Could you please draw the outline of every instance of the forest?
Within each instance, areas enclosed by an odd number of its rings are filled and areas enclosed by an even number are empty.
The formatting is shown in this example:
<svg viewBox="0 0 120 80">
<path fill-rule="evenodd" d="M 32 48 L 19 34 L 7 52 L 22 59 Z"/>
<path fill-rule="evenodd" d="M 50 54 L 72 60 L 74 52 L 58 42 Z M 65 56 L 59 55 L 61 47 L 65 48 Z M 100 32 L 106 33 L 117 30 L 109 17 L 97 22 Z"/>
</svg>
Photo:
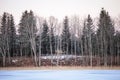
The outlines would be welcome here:
<svg viewBox="0 0 120 80">
<path fill-rule="evenodd" d="M 96 21 L 88 13 L 87 17 L 82 20 L 79 16 L 76 15 L 71 17 L 65 16 L 63 20 L 61 21 L 54 17 L 55 16 L 49 16 L 51 17 L 47 18 L 36 16 L 32 10 L 28 11 L 27 10 L 23 12 L 21 18 L 18 25 L 15 24 L 13 15 L 9 13 L 5 12 L 3 14 L 1 17 L 0 24 L 0 67 L 19 66 L 71 66 L 120 66 L 120 17 L 116 20 L 113 19 L 107 11 L 103 8 L 102 8 L 98 17 Z M 114 29 L 116 25 L 118 29 Z"/>
</svg>

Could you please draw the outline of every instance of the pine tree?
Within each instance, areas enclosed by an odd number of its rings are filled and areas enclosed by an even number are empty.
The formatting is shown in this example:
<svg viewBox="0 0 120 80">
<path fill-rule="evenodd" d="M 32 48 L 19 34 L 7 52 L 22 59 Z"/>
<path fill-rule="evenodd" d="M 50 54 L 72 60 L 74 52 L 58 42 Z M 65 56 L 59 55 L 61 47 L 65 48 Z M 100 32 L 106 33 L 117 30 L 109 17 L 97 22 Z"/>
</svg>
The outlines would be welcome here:
<svg viewBox="0 0 120 80">
<path fill-rule="evenodd" d="M 18 30 L 19 34 L 19 37 L 20 41 L 19 39 L 20 47 L 20 54 L 22 55 L 26 55 L 27 54 L 25 50 L 27 50 L 28 45 L 30 45 L 28 35 L 28 31 L 26 25 L 26 24 L 28 13 L 26 10 L 22 15 L 22 17 L 20 21 L 19 26 L 20 26 Z"/>
<path fill-rule="evenodd" d="M 89 14 L 88 17 L 86 20 L 87 21 L 84 21 L 83 35 L 83 40 L 84 44 L 83 42 L 84 49 L 83 47 L 84 50 L 84 54 L 87 55 L 91 56 L 90 57 L 90 61 L 92 67 L 92 58 L 93 54 L 92 51 L 93 53 L 92 49 L 93 51 L 92 44 L 92 40 L 94 32 L 93 29 L 93 23 L 91 18 Z"/>
<path fill-rule="evenodd" d="M 114 37 L 114 53 L 117 53 L 113 55 L 116 57 L 116 61 L 118 61 L 116 63 L 118 64 L 115 64 L 119 66 L 120 64 L 120 32 L 118 31 L 116 31 L 116 33 Z"/>
<path fill-rule="evenodd" d="M 100 14 L 100 17 L 98 27 L 97 34 L 99 43 L 98 47 L 99 45 L 99 52 L 101 53 L 98 53 L 102 56 L 100 57 L 103 57 L 104 62 L 104 66 L 107 66 L 108 62 L 107 59 L 108 55 L 111 55 L 112 58 L 113 50 L 113 42 L 114 30 L 114 26 L 110 17 L 108 13 L 109 12 L 106 12 L 102 7 L 102 10 Z M 111 57 L 111 61 L 112 63 L 112 59 Z"/>
<path fill-rule="evenodd" d="M 0 53 L 2 54 L 3 60 L 3 66 L 5 66 L 6 59 L 5 61 L 6 58 L 7 52 L 7 43 L 6 45 L 7 41 L 6 38 L 7 40 L 7 31 L 6 33 L 7 29 L 7 13 L 4 12 L 3 17 L 2 15 L 1 26 L 1 30 L 0 43 Z"/>
<path fill-rule="evenodd" d="M 9 60 L 9 64 L 10 62 L 10 57 L 13 57 L 13 54 L 15 54 L 15 49 L 14 45 L 15 47 L 15 42 L 16 38 L 15 37 L 16 33 L 14 23 L 13 16 L 8 13 L 5 12 L 3 15 L 2 20 L 1 26 L 2 24 L 1 29 L 1 39 L 0 37 L 1 41 L 1 45 L 0 48 L 2 52 L 1 52 L 4 57 L 6 57 L 7 56 Z"/>
<path fill-rule="evenodd" d="M 55 38 L 53 30 L 53 28 L 51 28 L 50 31 L 50 36 L 51 34 L 50 39 L 51 39 L 50 42 L 51 40 L 52 52 L 54 55 L 55 51 Z"/>
<path fill-rule="evenodd" d="M 15 55 L 16 51 L 15 52 L 16 48 L 16 31 L 14 23 L 14 20 L 12 15 L 11 14 L 8 22 L 9 22 L 8 28 L 9 26 L 9 32 L 8 30 L 9 38 L 9 48 L 10 56 L 13 57 Z"/>
<path fill-rule="evenodd" d="M 62 50 L 64 54 L 69 54 L 70 50 L 70 37 L 69 26 L 68 17 L 66 16 L 63 23 L 63 29 L 61 37 L 62 39 Z"/>
<path fill-rule="evenodd" d="M 49 30 L 48 25 L 46 21 L 44 21 L 43 26 L 43 30 L 41 36 L 41 50 L 42 54 L 46 55 L 47 54 L 50 52 L 50 46 L 49 39 L 48 28 Z"/>
</svg>

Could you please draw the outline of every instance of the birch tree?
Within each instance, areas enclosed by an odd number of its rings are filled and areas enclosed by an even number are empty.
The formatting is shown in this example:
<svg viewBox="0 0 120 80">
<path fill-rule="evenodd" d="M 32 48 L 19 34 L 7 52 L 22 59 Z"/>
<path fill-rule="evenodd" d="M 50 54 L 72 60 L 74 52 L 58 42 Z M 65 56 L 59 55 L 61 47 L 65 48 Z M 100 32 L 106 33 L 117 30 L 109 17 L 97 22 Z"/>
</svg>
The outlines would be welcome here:
<svg viewBox="0 0 120 80">
<path fill-rule="evenodd" d="M 36 40 L 38 51 L 38 66 L 41 66 L 41 59 L 42 53 L 41 49 L 42 47 L 41 43 L 42 41 L 41 36 L 43 31 L 42 27 L 43 29 L 43 26 L 44 18 L 36 16 L 38 29 L 37 42 Z"/>
<path fill-rule="evenodd" d="M 71 54 L 73 52 L 75 56 L 75 64 L 77 60 L 76 59 L 79 52 L 80 55 L 80 51 L 79 48 L 81 48 L 77 45 L 79 45 L 78 41 L 79 43 L 79 39 L 78 39 L 81 35 L 80 34 L 81 30 L 80 32 L 80 26 L 81 28 L 80 23 L 79 16 L 76 16 L 76 15 L 72 17 L 70 23 L 71 39 L 71 51 L 72 49 Z"/>
<path fill-rule="evenodd" d="M 51 15 L 48 22 L 49 26 L 49 35 L 50 47 L 51 59 L 51 63 L 53 63 L 53 54 L 55 54 L 55 38 L 54 34 L 55 36 L 54 30 L 57 25 L 57 19 L 56 19 L 52 16 Z"/>
<path fill-rule="evenodd" d="M 36 26 L 36 20 L 32 11 L 31 10 L 29 14 L 26 10 L 23 14 L 20 24 L 19 31 L 19 35 L 21 36 L 21 40 L 24 44 L 28 44 L 26 43 L 30 44 L 31 48 L 32 53 L 33 51 L 35 64 L 37 67 L 37 60 L 36 47 L 36 42 L 35 41 L 37 29 Z"/>
</svg>

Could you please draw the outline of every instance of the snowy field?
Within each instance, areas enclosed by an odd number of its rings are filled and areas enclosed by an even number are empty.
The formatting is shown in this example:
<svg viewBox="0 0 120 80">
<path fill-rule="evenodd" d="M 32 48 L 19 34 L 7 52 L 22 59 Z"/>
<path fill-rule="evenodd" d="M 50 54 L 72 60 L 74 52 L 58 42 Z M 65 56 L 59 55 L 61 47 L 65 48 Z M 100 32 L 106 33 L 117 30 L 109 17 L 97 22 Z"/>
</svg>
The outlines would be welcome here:
<svg viewBox="0 0 120 80">
<path fill-rule="evenodd" d="M 120 80 L 120 70 L 7 70 L 9 71 L 5 70 L 1 70 L 0 73 L 0 80 Z"/>
</svg>

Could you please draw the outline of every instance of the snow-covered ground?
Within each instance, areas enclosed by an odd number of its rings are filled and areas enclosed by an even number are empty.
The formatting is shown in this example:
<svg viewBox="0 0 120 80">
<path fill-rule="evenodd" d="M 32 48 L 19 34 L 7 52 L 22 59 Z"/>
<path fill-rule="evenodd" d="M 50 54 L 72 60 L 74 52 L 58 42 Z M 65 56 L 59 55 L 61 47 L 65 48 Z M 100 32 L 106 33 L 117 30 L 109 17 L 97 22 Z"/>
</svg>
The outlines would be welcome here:
<svg viewBox="0 0 120 80">
<path fill-rule="evenodd" d="M 120 80 L 120 70 L 13 70 L 9 71 L 5 70 L 1 70 L 0 73 L 0 80 Z"/>
</svg>

